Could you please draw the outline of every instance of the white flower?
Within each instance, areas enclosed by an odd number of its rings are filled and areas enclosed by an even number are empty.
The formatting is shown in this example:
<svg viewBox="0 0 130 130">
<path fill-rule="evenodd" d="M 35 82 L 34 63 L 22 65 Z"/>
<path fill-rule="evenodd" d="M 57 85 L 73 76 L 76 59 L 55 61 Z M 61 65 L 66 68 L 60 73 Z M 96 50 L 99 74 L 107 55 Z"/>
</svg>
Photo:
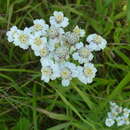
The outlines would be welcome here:
<svg viewBox="0 0 130 130">
<path fill-rule="evenodd" d="M 118 114 L 117 112 L 108 112 L 108 118 L 112 119 L 116 119 Z"/>
<path fill-rule="evenodd" d="M 64 34 L 64 30 L 61 28 L 53 26 L 51 26 L 48 31 L 48 35 L 49 39 L 48 44 L 49 42 L 49 50 L 52 51 L 56 48 L 60 46 L 56 46 L 59 45 L 62 41 L 62 35 Z"/>
<path fill-rule="evenodd" d="M 62 62 L 66 61 L 69 57 L 69 49 L 68 48 L 63 46 L 64 47 L 59 47 L 55 50 L 54 54 L 54 58 L 56 62 Z"/>
<path fill-rule="evenodd" d="M 65 63 L 60 65 L 60 75 L 62 79 L 62 85 L 64 86 L 68 86 L 69 85 L 72 78 L 77 76 L 77 73 L 75 64 L 69 62 L 65 62 Z"/>
<path fill-rule="evenodd" d="M 112 107 L 118 106 L 117 105 L 117 104 L 113 102 L 109 102 Z"/>
<path fill-rule="evenodd" d="M 6 34 L 9 42 L 13 42 L 14 41 L 14 37 L 18 30 L 16 26 L 12 26 L 10 29 L 10 30 L 9 32 L 8 30 Z"/>
<path fill-rule="evenodd" d="M 58 27 L 63 27 L 63 28 L 67 26 L 69 24 L 68 19 L 66 16 L 65 18 L 63 13 L 59 11 L 58 13 L 58 11 L 54 11 L 53 15 L 55 16 L 51 16 L 50 19 L 50 24 Z"/>
<path fill-rule="evenodd" d="M 76 33 L 72 32 L 66 32 L 64 38 L 65 42 L 67 42 L 71 45 L 73 45 L 79 41 L 79 37 Z"/>
<path fill-rule="evenodd" d="M 130 109 L 126 108 L 124 108 L 123 111 L 124 118 L 125 116 L 126 118 L 129 117 L 130 111 Z"/>
<path fill-rule="evenodd" d="M 64 16 L 63 12 L 58 11 L 54 11 L 53 16 L 50 17 L 50 26 L 42 19 L 37 19 L 33 20 L 33 26 L 23 29 L 25 30 L 20 30 L 15 26 L 14 26 L 6 33 L 9 42 L 13 42 L 14 45 L 21 47 L 19 48 L 28 49 L 30 45 L 36 56 L 40 56 L 41 60 L 42 68 L 41 70 L 42 74 L 41 79 L 45 81 L 45 82 L 49 82 L 50 80 L 54 80 L 57 78 L 61 78 L 62 80 L 62 85 L 64 86 L 68 86 L 73 78 L 77 78 L 82 82 L 86 84 L 91 83 L 92 83 L 93 79 L 95 76 L 97 70 L 96 69 L 92 63 L 89 63 L 93 58 L 92 50 L 99 50 L 104 49 L 107 43 L 105 39 L 104 39 L 100 36 L 96 34 L 89 35 L 87 39 L 89 43 L 89 45 L 84 45 L 80 40 L 83 36 L 84 38 L 85 33 L 84 29 L 81 29 L 78 25 L 72 30 L 64 30 L 64 28 L 68 26 L 69 22 L 68 18 Z M 122 109 L 118 107 L 114 106 L 111 106 L 112 112 L 108 114 L 109 117 L 114 118 Z M 124 112 L 124 116 L 128 116 L 127 112 Z M 81 64 L 83 65 L 77 67 L 76 64 Z M 75 63 L 71 63 L 71 61 L 73 62 Z"/>
<path fill-rule="evenodd" d="M 107 118 L 105 122 L 106 126 L 111 127 L 113 124 L 114 126 L 115 121 L 112 119 Z"/>
<path fill-rule="evenodd" d="M 49 38 L 53 39 L 58 38 L 63 34 L 64 34 L 64 30 L 62 28 L 58 27 L 57 27 L 53 25 L 52 27 L 51 25 L 48 31 Z"/>
<path fill-rule="evenodd" d="M 77 26 L 73 29 L 73 32 L 77 34 L 78 35 L 80 36 L 78 37 L 84 37 L 85 33 L 85 30 L 80 28 Z"/>
<path fill-rule="evenodd" d="M 34 53 L 36 56 L 45 57 L 50 56 L 49 55 L 49 51 L 47 47 L 43 47 L 41 48 L 36 50 L 35 48 Z M 50 57 L 48 57 L 48 58 L 49 58 Z"/>
<path fill-rule="evenodd" d="M 78 79 L 85 84 L 90 83 L 92 83 L 93 79 L 94 78 L 97 71 L 97 70 L 92 63 L 87 63 L 83 65 L 85 66 L 84 67 L 78 66 L 77 69 L 78 75 Z"/>
<path fill-rule="evenodd" d="M 114 113 L 118 113 L 118 114 L 122 112 L 122 107 L 119 107 L 118 105 L 114 105 L 116 106 L 111 107 L 111 111 Z"/>
<path fill-rule="evenodd" d="M 42 70 L 41 68 L 42 75 L 41 80 L 46 81 L 44 82 L 48 82 L 51 80 L 49 79 L 54 80 L 56 79 L 56 78 L 60 76 L 59 69 L 59 68 L 58 64 L 54 64 L 53 61 L 46 58 L 41 58 L 41 61 L 40 59 L 42 66 Z"/>
<path fill-rule="evenodd" d="M 30 45 L 31 43 L 31 48 L 34 50 L 38 50 L 43 47 L 46 47 L 47 45 L 47 38 L 45 37 L 41 37 L 40 33 L 36 32 L 38 33 L 36 33 L 33 35 L 31 35 L 31 41 Z"/>
<path fill-rule="evenodd" d="M 33 21 L 34 24 L 31 28 L 33 33 L 38 32 L 42 33 L 42 35 L 46 35 L 47 31 L 49 27 L 45 22 L 43 19 L 37 19 Z"/>
<path fill-rule="evenodd" d="M 123 109 L 123 108 L 119 106 L 115 103 L 114 102 L 110 102 L 110 106 L 111 112 L 108 112 L 108 118 L 106 119 L 111 119 L 117 122 L 117 126 L 121 126 L 127 124 L 125 125 L 129 125 L 130 123 L 129 119 L 130 109 L 126 108 Z"/>
<path fill-rule="evenodd" d="M 95 34 L 90 34 L 87 38 L 88 43 L 89 43 L 88 47 L 89 47 L 91 51 L 99 51 L 105 48 L 107 43 L 107 41 L 99 35 Z"/>
<path fill-rule="evenodd" d="M 18 46 L 23 49 L 28 49 L 30 44 L 30 37 L 31 37 L 30 33 L 30 29 L 29 28 L 25 28 L 22 32 L 22 30 L 18 30 L 16 34 L 14 36 L 14 43 L 17 47 Z"/>
<path fill-rule="evenodd" d="M 86 44 L 85 48 L 82 42 L 78 43 L 77 43 L 75 48 L 78 50 L 74 53 L 73 52 L 73 56 L 72 54 L 74 60 L 78 60 L 78 61 L 80 64 L 89 62 L 90 61 L 93 59 L 93 55 Z"/>
<path fill-rule="evenodd" d="M 125 119 L 124 121 L 123 117 L 120 116 L 116 118 L 117 126 L 121 126 L 125 124 Z"/>
<path fill-rule="evenodd" d="M 129 125 L 130 123 L 129 118 L 127 117 L 123 117 L 123 119 L 126 125 Z"/>
</svg>

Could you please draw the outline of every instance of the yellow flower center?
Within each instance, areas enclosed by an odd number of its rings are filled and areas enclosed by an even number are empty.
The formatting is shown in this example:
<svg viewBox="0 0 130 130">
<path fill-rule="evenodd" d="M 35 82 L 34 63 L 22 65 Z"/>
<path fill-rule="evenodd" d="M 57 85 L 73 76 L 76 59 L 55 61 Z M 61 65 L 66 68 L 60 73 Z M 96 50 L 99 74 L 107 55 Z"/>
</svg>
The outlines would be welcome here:
<svg viewBox="0 0 130 130">
<path fill-rule="evenodd" d="M 54 16 L 56 17 L 56 21 L 60 23 L 61 22 L 63 21 L 63 16 L 61 15 L 56 15 L 58 16 Z"/>
<path fill-rule="evenodd" d="M 42 39 L 41 41 L 40 37 L 36 38 L 35 37 L 34 44 L 35 44 L 39 46 L 42 44 Z"/>
<path fill-rule="evenodd" d="M 55 44 L 55 48 L 59 48 L 60 47 L 60 43 L 59 42 Z"/>
<path fill-rule="evenodd" d="M 129 118 L 125 118 L 123 119 L 127 122 L 129 122 Z"/>
<path fill-rule="evenodd" d="M 56 48 L 55 52 L 55 56 L 56 60 L 58 60 L 60 62 L 65 60 L 69 58 L 68 48 L 64 47 L 58 47 L 60 48 Z"/>
<path fill-rule="evenodd" d="M 39 24 L 35 24 L 34 27 L 35 30 L 38 31 L 42 30 L 43 28 L 43 26 Z"/>
<path fill-rule="evenodd" d="M 52 69 L 50 67 L 46 67 L 42 69 L 42 74 L 45 75 L 51 75 L 52 73 Z"/>
<path fill-rule="evenodd" d="M 84 74 L 87 76 L 89 76 L 93 74 L 93 72 L 91 68 L 86 67 L 85 69 L 84 67 Z"/>
<path fill-rule="evenodd" d="M 70 70 L 66 68 L 65 67 L 61 73 L 61 77 L 64 79 L 67 79 L 71 74 Z"/>
<path fill-rule="evenodd" d="M 93 41 L 97 44 L 100 44 L 101 42 L 101 36 L 97 35 L 96 36 Z"/>
<path fill-rule="evenodd" d="M 13 32 L 12 30 L 12 35 L 15 35 L 17 31 L 15 29 Z"/>
<path fill-rule="evenodd" d="M 83 47 L 79 50 L 79 54 L 83 57 L 84 57 L 84 58 L 89 56 L 90 52 L 87 48 Z"/>
<path fill-rule="evenodd" d="M 28 41 L 28 36 L 24 34 L 21 34 L 19 37 L 20 42 L 23 43 L 27 43 Z"/>
<path fill-rule="evenodd" d="M 42 48 L 40 51 L 40 55 L 42 56 L 46 56 L 48 54 L 48 50 L 46 48 Z"/>
<path fill-rule="evenodd" d="M 80 28 L 77 26 L 76 26 L 73 31 L 74 32 L 78 34 L 80 34 Z"/>
</svg>

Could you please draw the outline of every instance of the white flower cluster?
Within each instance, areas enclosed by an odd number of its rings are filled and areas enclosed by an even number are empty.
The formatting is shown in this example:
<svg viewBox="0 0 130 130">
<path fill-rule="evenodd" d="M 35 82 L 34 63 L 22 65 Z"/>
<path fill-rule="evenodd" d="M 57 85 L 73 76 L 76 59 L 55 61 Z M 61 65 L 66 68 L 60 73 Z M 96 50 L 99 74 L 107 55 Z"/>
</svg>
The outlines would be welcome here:
<svg viewBox="0 0 130 130">
<path fill-rule="evenodd" d="M 108 112 L 108 117 L 107 117 L 105 122 L 106 126 L 110 127 L 116 123 L 117 123 L 117 126 L 128 125 L 130 124 L 129 118 L 130 110 L 130 109 L 121 107 L 122 106 L 118 106 L 116 103 L 110 102 L 110 110 L 112 111 Z"/>
<path fill-rule="evenodd" d="M 50 17 L 50 25 L 46 24 L 46 22 L 42 19 L 37 19 L 33 21 L 33 26 L 27 28 L 27 27 L 23 30 L 18 29 L 15 25 L 7 33 L 8 41 L 23 49 L 28 49 L 29 47 L 30 46 L 36 56 L 40 56 L 41 58 L 40 63 L 41 61 L 42 68 L 41 70 L 42 74 L 41 79 L 46 82 L 49 82 L 50 80 L 54 80 L 57 78 L 61 78 L 61 81 L 63 86 L 67 86 L 69 85 L 72 78 L 77 78 L 82 82 L 86 84 L 92 82 L 94 77 L 97 70 L 91 62 L 93 58 L 93 56 L 92 52 L 95 51 L 99 51 L 105 48 L 107 43 L 107 41 L 100 36 L 96 34 L 92 34 L 87 37 L 86 40 L 89 44 L 88 45 L 83 43 L 82 41 L 84 36 L 85 36 L 85 31 L 77 26 L 71 31 L 65 31 L 64 28 L 68 26 L 69 22 L 69 20 L 62 12 L 54 11 L 53 16 Z"/>
</svg>

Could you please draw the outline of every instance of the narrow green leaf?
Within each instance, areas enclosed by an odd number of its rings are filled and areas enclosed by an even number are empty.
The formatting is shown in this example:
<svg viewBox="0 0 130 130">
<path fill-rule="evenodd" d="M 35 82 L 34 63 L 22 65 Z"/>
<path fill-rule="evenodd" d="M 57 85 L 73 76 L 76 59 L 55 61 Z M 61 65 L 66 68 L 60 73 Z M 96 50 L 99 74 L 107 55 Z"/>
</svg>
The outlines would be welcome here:
<svg viewBox="0 0 130 130">
<path fill-rule="evenodd" d="M 95 106 L 93 102 L 92 102 L 87 94 L 82 91 L 73 83 L 72 86 L 79 94 L 85 102 L 89 107 L 90 109 L 94 109 L 94 105 Z"/>
<path fill-rule="evenodd" d="M 71 124 L 69 123 L 61 123 L 63 124 L 59 124 L 50 128 L 46 129 L 49 130 L 61 130 L 66 128 Z"/>
<path fill-rule="evenodd" d="M 59 114 L 47 111 L 47 110 L 41 108 L 37 108 L 36 110 L 42 113 L 43 113 L 49 117 L 53 119 L 60 120 L 72 120 L 72 118 L 63 114 Z"/>
<path fill-rule="evenodd" d="M 125 78 L 121 80 L 121 81 L 115 88 L 112 92 L 111 95 L 109 95 L 108 99 L 111 99 L 115 97 L 115 95 L 116 97 L 118 93 L 119 94 L 121 90 L 125 87 L 130 80 L 130 72 L 128 72 L 128 74 L 124 77 Z"/>
<path fill-rule="evenodd" d="M 30 128 L 30 121 L 28 119 L 24 118 L 19 118 L 21 119 L 17 122 L 16 126 L 11 130 L 29 130 Z"/>
<path fill-rule="evenodd" d="M 126 64 L 130 65 L 130 58 L 125 55 L 124 53 L 117 49 L 114 49 L 115 52 L 123 59 Z"/>
</svg>

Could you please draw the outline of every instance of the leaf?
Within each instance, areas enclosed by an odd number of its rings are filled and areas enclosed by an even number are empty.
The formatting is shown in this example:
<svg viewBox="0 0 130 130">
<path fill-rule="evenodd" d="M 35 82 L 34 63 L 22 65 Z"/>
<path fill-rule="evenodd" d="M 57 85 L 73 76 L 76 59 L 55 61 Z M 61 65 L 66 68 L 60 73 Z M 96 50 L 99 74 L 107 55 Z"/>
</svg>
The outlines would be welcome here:
<svg viewBox="0 0 130 130">
<path fill-rule="evenodd" d="M 130 67 L 129 67 L 126 65 L 122 64 L 118 64 L 114 63 L 114 64 L 108 62 L 107 64 L 106 62 L 107 65 L 113 68 L 120 69 L 124 71 L 130 71 Z"/>
<path fill-rule="evenodd" d="M 116 96 L 118 95 L 116 94 L 119 94 L 121 90 L 126 86 L 124 85 L 128 85 L 127 84 L 130 80 L 130 72 L 128 72 L 128 73 L 121 81 L 115 88 L 112 92 L 110 96 L 109 94 L 108 100 L 109 98 L 110 100 Z"/>
<path fill-rule="evenodd" d="M 89 107 L 90 109 L 94 109 L 94 105 L 95 106 L 93 102 L 90 100 L 88 95 L 82 91 L 73 83 L 72 86 L 79 94 L 85 102 Z"/>
<path fill-rule="evenodd" d="M 46 129 L 49 130 L 61 130 L 66 128 L 71 124 L 69 123 L 61 123 L 63 124 L 59 124 L 50 128 Z"/>
<path fill-rule="evenodd" d="M 117 49 L 114 49 L 114 50 L 124 61 L 124 62 L 130 66 L 130 58 L 125 55 L 124 53 Z"/>
<path fill-rule="evenodd" d="M 74 106 L 61 94 L 57 88 L 56 91 L 59 95 L 65 104 L 71 108 L 83 121 L 84 119 L 83 118 Z"/>
<path fill-rule="evenodd" d="M 128 8 L 127 12 L 128 10 L 127 14 L 127 18 L 129 23 L 130 23 L 130 0 L 128 0 Z"/>
<path fill-rule="evenodd" d="M 68 116 L 63 114 L 59 114 L 47 111 L 47 110 L 41 108 L 37 108 L 36 110 L 42 113 L 43 113 L 49 117 L 53 119 L 60 120 L 72 120 L 72 118 Z"/>
<path fill-rule="evenodd" d="M 130 72 L 127 73 L 127 74 L 115 88 L 112 92 L 107 98 L 106 101 L 101 103 L 99 109 L 101 112 L 105 106 L 109 101 L 113 99 L 119 94 L 120 94 L 121 90 L 125 87 L 130 80 Z"/>
<path fill-rule="evenodd" d="M 17 122 L 16 126 L 11 130 L 29 130 L 30 128 L 30 121 L 28 119 L 24 118 L 19 118 L 21 119 Z"/>
<path fill-rule="evenodd" d="M 6 127 L 5 123 L 0 123 L 0 130 L 8 130 L 7 125 Z"/>
<path fill-rule="evenodd" d="M 0 73 L 1 71 L 6 72 L 20 72 L 33 73 L 41 73 L 36 71 L 31 70 L 21 69 L 12 69 L 0 68 Z"/>
</svg>

